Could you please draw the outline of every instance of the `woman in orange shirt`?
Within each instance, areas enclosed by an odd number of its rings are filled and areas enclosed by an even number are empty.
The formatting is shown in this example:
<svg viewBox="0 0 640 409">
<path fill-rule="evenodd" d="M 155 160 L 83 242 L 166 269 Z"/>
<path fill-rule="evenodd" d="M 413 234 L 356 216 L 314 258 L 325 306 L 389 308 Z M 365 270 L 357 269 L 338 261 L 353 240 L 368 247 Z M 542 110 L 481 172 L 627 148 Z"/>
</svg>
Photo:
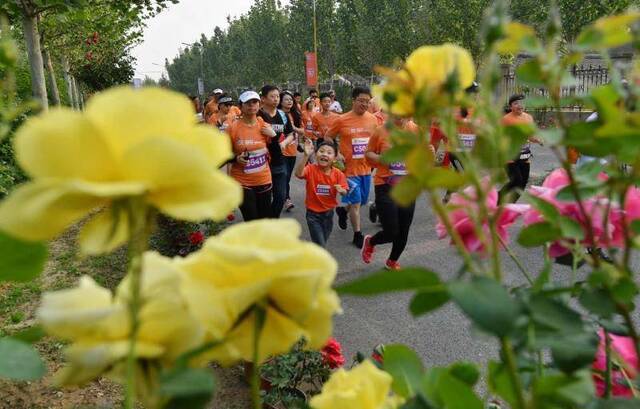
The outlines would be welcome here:
<svg viewBox="0 0 640 409">
<path fill-rule="evenodd" d="M 298 144 L 298 138 L 297 135 L 282 151 L 284 158 L 287 172 L 286 179 L 286 198 L 284 207 L 287 212 L 291 211 L 295 206 L 290 198 L 290 181 L 295 167 Z M 302 121 L 301 114 L 297 108 L 293 96 L 293 94 L 288 91 L 283 91 L 280 97 L 280 103 L 278 107 L 280 109 L 286 114 L 288 119 L 291 123 L 296 134 L 302 133 Z"/>
<path fill-rule="evenodd" d="M 272 184 L 267 145 L 276 134 L 269 124 L 257 116 L 261 97 L 254 91 L 246 91 L 239 97 L 242 117 L 233 123 L 228 129 L 235 157 L 229 174 L 243 186 L 243 201 L 240 208 L 244 221 L 266 218 L 271 216 Z"/>
</svg>

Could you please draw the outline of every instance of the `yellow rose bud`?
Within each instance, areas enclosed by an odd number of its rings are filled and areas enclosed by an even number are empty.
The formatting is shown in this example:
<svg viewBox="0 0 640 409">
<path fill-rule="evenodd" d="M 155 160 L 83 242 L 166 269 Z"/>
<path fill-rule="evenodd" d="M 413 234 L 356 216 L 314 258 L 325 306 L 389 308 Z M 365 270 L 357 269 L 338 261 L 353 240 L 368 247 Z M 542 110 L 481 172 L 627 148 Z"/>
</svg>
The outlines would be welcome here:
<svg viewBox="0 0 640 409">
<path fill-rule="evenodd" d="M 186 97 L 170 91 L 154 88 L 134 90 L 129 87 L 119 87 L 97 94 L 88 102 L 86 111 L 82 113 L 59 107 L 30 120 L 17 131 L 14 143 L 17 161 L 32 180 L 17 188 L 0 205 L 0 229 L 25 240 L 46 240 L 54 237 L 71 224 L 98 209 L 104 209 L 85 225 L 80 236 L 81 249 L 88 254 L 112 250 L 128 239 L 127 214 L 122 206 L 110 206 L 115 202 L 138 196 L 147 204 L 174 218 L 193 221 L 223 218 L 241 202 L 241 186 L 216 168 L 232 155 L 229 138 L 211 127 L 197 124 L 191 103 Z"/>
<path fill-rule="evenodd" d="M 296 221 L 288 219 L 254 221 L 231 226 L 218 235 L 207 240 L 202 249 L 185 258 L 173 261 L 186 273 L 186 287 L 187 299 L 198 318 L 206 326 L 208 339 L 225 341 L 206 356 L 227 365 L 241 360 L 254 361 L 253 339 L 257 307 L 264 309 L 266 318 L 259 340 L 259 361 L 276 354 L 287 352 L 300 337 L 304 336 L 311 348 L 320 348 L 330 336 L 332 329 L 332 316 L 340 311 L 339 299 L 331 287 L 337 272 L 337 264 L 328 252 L 322 248 L 299 239 L 301 229 Z"/>
<path fill-rule="evenodd" d="M 62 385 L 81 384 L 95 378 L 111 368 L 121 367 L 129 351 L 130 322 L 128 313 L 129 277 L 123 279 L 114 298 L 110 291 L 97 285 L 89 276 L 81 277 L 79 286 L 75 288 L 45 293 L 36 314 L 38 320 L 48 333 L 71 342 L 65 351 L 68 365 L 56 374 L 56 382 Z M 156 360 L 162 365 L 169 365 L 180 355 L 200 345 L 204 339 L 204 330 L 189 310 L 182 291 L 183 275 L 169 260 L 155 253 L 147 253 L 144 258 L 141 279 L 141 290 L 142 306 L 139 314 L 140 326 L 137 337 L 136 357 Z"/>
<path fill-rule="evenodd" d="M 470 53 L 465 49 L 453 44 L 445 44 L 438 46 L 423 46 L 415 50 L 407 59 L 404 68 L 407 70 L 414 82 L 415 91 L 420 91 L 423 87 L 441 87 L 452 73 L 456 72 L 459 88 L 464 89 L 472 85 L 475 78 L 475 67 Z"/>
<path fill-rule="evenodd" d="M 314 409 L 390 409 L 398 407 L 401 401 L 390 395 L 392 380 L 390 375 L 376 367 L 371 361 L 367 360 L 349 371 L 340 369 L 333 373 L 329 379 L 323 386 L 321 393 L 310 400 L 310 406 Z"/>
</svg>

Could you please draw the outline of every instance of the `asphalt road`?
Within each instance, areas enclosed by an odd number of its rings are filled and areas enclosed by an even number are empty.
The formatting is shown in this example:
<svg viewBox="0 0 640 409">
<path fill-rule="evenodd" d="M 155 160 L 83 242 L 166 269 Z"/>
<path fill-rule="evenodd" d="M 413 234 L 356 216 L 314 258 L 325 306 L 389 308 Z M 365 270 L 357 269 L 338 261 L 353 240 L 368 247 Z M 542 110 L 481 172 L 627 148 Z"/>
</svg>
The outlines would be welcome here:
<svg viewBox="0 0 640 409">
<path fill-rule="evenodd" d="M 334 336 L 341 342 L 348 362 L 358 350 L 368 355 L 376 344 L 404 343 L 416 350 L 427 366 L 445 365 L 457 360 L 465 360 L 482 363 L 496 356 L 497 351 L 494 340 L 471 328 L 470 323 L 453 304 L 449 303 L 434 313 L 414 319 L 408 311 L 410 295 L 406 293 L 392 293 L 374 297 L 342 297 L 342 306 L 344 313 L 335 319 Z M 438 240 L 435 230 L 435 218 L 425 196 L 421 196 L 418 201 L 407 247 L 400 261 L 403 266 L 422 266 L 438 273 L 444 281 L 451 279 L 462 264 L 447 240 Z M 350 225 L 345 232 L 337 227 L 337 217 L 334 221 L 334 229 L 327 246 L 328 251 L 336 258 L 339 264 L 338 283 L 347 282 L 381 270 L 390 250 L 391 244 L 378 246 L 372 264 L 366 265 L 361 261 L 359 250 L 351 244 L 352 234 Z M 551 152 L 546 148 L 535 146 L 532 164 L 532 180 L 538 179 L 557 166 Z M 293 177 L 291 186 L 292 198 L 297 207 L 285 216 L 297 219 L 303 225 L 303 238 L 308 240 L 309 236 L 304 216 L 304 184 Z M 536 275 L 542 269 L 543 259 L 541 249 L 523 249 L 512 241 L 512 248 L 530 272 Z M 526 283 L 510 258 L 504 253 L 503 270 L 509 283 L 514 285 Z M 380 228 L 370 223 L 364 211 L 363 216 L 363 234 L 373 234 Z M 554 269 L 555 279 L 569 276 L 570 268 L 559 266 Z M 519 223 L 510 229 L 514 239 L 521 227 Z"/>
</svg>

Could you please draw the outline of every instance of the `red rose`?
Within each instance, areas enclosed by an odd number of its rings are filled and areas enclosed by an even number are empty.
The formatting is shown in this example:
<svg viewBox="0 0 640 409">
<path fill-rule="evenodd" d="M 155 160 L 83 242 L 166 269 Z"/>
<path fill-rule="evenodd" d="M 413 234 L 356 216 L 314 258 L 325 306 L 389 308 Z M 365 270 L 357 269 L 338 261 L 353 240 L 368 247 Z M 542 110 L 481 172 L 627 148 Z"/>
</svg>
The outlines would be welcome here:
<svg viewBox="0 0 640 409">
<path fill-rule="evenodd" d="M 383 364 L 383 357 L 377 353 L 375 352 L 373 352 L 371 356 L 371 358 L 381 364 Z"/>
<path fill-rule="evenodd" d="M 340 367 L 345 364 L 345 359 L 343 355 L 342 356 L 341 346 L 339 342 L 333 338 L 330 338 L 327 342 L 325 346 L 320 351 L 323 357 L 324 362 L 332 369 Z"/>
<path fill-rule="evenodd" d="M 192 245 L 197 245 L 201 244 L 204 240 L 204 234 L 200 231 L 194 231 L 196 232 L 192 232 L 189 236 L 189 240 Z"/>
<path fill-rule="evenodd" d="M 227 217 L 227 221 L 231 222 L 235 220 L 235 215 L 234 213 L 230 213 Z"/>
</svg>

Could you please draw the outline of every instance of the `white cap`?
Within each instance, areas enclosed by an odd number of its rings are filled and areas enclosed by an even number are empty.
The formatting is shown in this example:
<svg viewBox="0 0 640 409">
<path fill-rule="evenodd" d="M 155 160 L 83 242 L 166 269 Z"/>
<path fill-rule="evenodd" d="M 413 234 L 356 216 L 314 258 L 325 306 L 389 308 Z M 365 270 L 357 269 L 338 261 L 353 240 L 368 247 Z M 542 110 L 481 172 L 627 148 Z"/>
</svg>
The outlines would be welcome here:
<svg viewBox="0 0 640 409">
<path fill-rule="evenodd" d="M 260 97 L 258 93 L 254 91 L 246 91 L 240 95 L 239 100 L 241 103 L 245 103 L 251 100 L 260 100 Z"/>
<path fill-rule="evenodd" d="M 216 89 L 214 89 L 213 92 L 215 94 L 222 94 L 225 92 L 222 89 L 218 88 Z"/>
</svg>

